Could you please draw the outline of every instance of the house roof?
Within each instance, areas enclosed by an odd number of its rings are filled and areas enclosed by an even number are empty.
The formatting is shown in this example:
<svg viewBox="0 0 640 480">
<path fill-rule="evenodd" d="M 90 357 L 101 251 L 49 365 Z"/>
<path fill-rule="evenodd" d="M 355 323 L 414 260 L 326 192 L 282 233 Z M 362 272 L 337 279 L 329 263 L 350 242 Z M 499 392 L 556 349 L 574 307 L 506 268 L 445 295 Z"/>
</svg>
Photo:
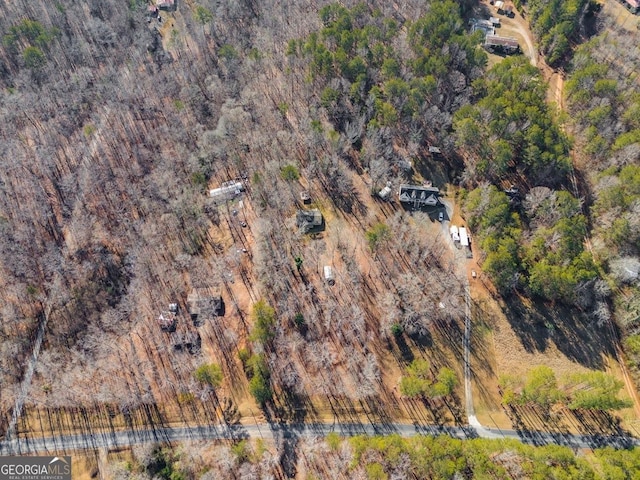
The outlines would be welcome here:
<svg viewBox="0 0 640 480">
<path fill-rule="evenodd" d="M 495 35 L 487 35 L 485 41 L 485 45 L 502 46 L 514 48 L 520 47 L 518 42 L 517 39 L 510 37 L 503 37 Z"/>
<path fill-rule="evenodd" d="M 493 23 L 489 20 L 483 19 L 478 19 L 475 21 L 475 25 L 492 28 L 493 27 Z"/>
<path fill-rule="evenodd" d="M 244 186 L 242 182 L 231 181 L 223 183 L 221 187 L 209 190 L 209 197 L 232 197 L 240 194 L 244 190 Z"/>
<path fill-rule="evenodd" d="M 412 203 L 417 206 L 434 206 L 439 204 L 439 189 L 434 187 L 426 187 L 411 185 L 401 185 L 399 191 L 399 200 L 404 203 Z"/>
<path fill-rule="evenodd" d="M 389 196 L 391 192 L 391 188 L 390 186 L 386 186 L 380 190 L 378 194 L 381 198 L 385 198 Z"/>
<path fill-rule="evenodd" d="M 222 307 L 222 299 L 219 289 L 212 287 L 202 287 L 198 288 L 193 288 L 187 297 L 187 302 L 189 309 L 189 313 L 193 315 L 198 315 L 202 313 L 216 313 Z"/>
<path fill-rule="evenodd" d="M 173 313 L 162 311 L 158 317 L 158 322 L 163 326 L 169 325 L 173 323 L 176 319 L 175 315 Z"/>
<path fill-rule="evenodd" d="M 175 2 L 175 0 L 156 0 L 156 5 L 159 7 L 169 7 L 174 6 Z"/>
<path fill-rule="evenodd" d="M 635 8 L 640 8 L 640 0 L 625 0 L 628 4 Z"/>
<path fill-rule="evenodd" d="M 460 226 L 459 231 L 460 242 L 462 246 L 469 246 L 469 239 L 468 234 L 465 227 L 461 227 Z"/>
<path fill-rule="evenodd" d="M 322 225 L 322 221 L 323 219 L 322 214 L 317 208 L 312 210 L 298 210 L 296 217 L 296 222 L 298 227 L 311 226 L 318 226 Z"/>
</svg>

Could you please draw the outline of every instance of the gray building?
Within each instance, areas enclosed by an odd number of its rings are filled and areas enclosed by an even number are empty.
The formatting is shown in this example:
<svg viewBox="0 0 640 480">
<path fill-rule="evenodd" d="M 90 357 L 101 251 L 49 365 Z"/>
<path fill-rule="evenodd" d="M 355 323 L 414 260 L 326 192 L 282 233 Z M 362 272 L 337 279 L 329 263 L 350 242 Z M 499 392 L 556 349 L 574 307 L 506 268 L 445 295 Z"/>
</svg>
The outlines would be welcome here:
<svg viewBox="0 0 640 480">
<path fill-rule="evenodd" d="M 425 207 L 434 207 L 442 205 L 439 198 L 439 189 L 435 187 L 427 187 L 412 185 L 401 185 L 399 191 L 399 199 L 402 204 L 418 209 Z"/>
<path fill-rule="evenodd" d="M 296 223 L 297 227 L 301 229 L 303 233 L 308 233 L 315 230 L 320 230 L 323 224 L 323 217 L 321 212 L 317 209 L 310 210 L 299 210 L 296 215 Z"/>
</svg>

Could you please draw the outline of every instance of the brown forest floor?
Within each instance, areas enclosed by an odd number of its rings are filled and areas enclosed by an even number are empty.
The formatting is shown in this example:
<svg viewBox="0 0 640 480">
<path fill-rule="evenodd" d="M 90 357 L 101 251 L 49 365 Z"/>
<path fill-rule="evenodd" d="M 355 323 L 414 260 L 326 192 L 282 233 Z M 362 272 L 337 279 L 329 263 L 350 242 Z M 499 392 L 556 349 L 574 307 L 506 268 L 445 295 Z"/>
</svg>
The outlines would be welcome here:
<svg viewBox="0 0 640 480">
<path fill-rule="evenodd" d="M 251 263 L 255 250 L 254 228 L 259 220 L 251 202 L 248 198 L 237 217 L 231 213 L 237 204 L 221 210 L 220 226 L 212 228 L 209 233 L 211 249 L 222 248 L 229 253 L 228 260 L 219 266 L 232 275 L 234 281 L 224 281 L 225 314 L 216 325 L 209 323 L 200 328 L 202 339 L 202 357 L 196 361 L 185 353 L 171 352 L 163 343 L 166 339 L 155 323 L 154 314 L 140 321 L 103 362 L 123 366 L 118 372 L 120 382 L 131 383 L 142 377 L 149 379 L 147 387 L 154 399 L 163 399 L 158 405 L 157 419 L 165 424 L 192 423 L 216 417 L 203 403 L 179 404 L 174 397 L 190 388 L 191 374 L 196 365 L 205 362 L 216 362 L 225 365 L 226 384 L 216 395 L 234 399 L 245 424 L 267 420 L 249 394 L 246 379 L 234 349 L 232 362 L 223 362 L 220 345 L 226 332 L 236 332 L 239 347 L 246 345 L 252 304 L 260 295 Z M 494 289 L 478 265 L 479 253 L 474 245 L 474 258 L 465 264 L 471 284 L 474 320 L 472 344 L 473 391 L 477 416 L 482 424 L 490 427 L 513 428 L 514 423 L 500 403 L 497 380 L 501 374 L 523 376 L 530 367 L 543 364 L 551 367 L 559 378 L 571 372 L 601 369 L 623 379 L 622 368 L 616 359 L 608 331 L 594 331 L 579 313 L 532 304 L 518 297 L 498 302 Z M 330 403 L 326 394 L 310 395 L 305 419 L 318 420 L 366 421 L 383 418 L 450 423 L 464 421 L 462 386 L 457 388 L 458 406 L 448 406 L 438 402 L 423 403 L 401 399 L 397 389 L 402 366 L 415 356 L 424 356 L 434 365 L 450 365 L 462 378 L 461 323 L 451 324 L 450 331 L 434 329 L 429 343 L 418 344 L 410 340 L 405 345 L 387 344 L 378 338 L 374 344 L 382 374 L 380 404 L 374 407 L 345 399 L 342 404 Z M 354 257 L 365 277 L 366 287 L 371 297 L 367 321 L 382 315 L 375 303 L 375 297 L 385 292 L 384 273 L 378 263 L 373 261 L 362 232 L 374 223 L 392 217 L 396 208 L 373 199 L 364 178 L 354 172 L 351 176 L 356 194 L 367 213 L 365 217 L 347 216 L 334 207 L 317 186 L 311 185 L 311 191 L 326 219 L 327 229 L 317 238 L 307 240 L 307 246 L 322 240 L 326 245 L 314 264 L 305 264 L 309 282 L 322 294 L 322 265 L 331 264 L 340 272 L 344 271 L 343 262 L 337 252 L 337 238 L 350 238 Z M 58 434 L 76 430 L 74 411 L 59 412 L 60 419 L 43 420 L 48 405 L 41 397 L 35 405 L 31 405 L 20 432 L 44 435 L 54 431 Z M 562 76 L 547 69 L 542 70 L 550 75 L 550 99 L 562 108 Z M 345 280 L 339 279 L 332 293 L 340 305 L 349 305 L 353 300 Z M 503 26 L 498 34 L 518 36 L 524 20 L 518 15 L 515 20 L 502 17 Z M 640 426 L 632 408 L 618 413 L 625 427 L 634 432 Z M 530 411 L 524 412 L 529 426 L 542 428 L 547 420 Z M 568 413 L 563 421 L 571 431 L 580 431 L 580 423 Z M 435 238 L 442 233 L 440 223 L 432 222 L 424 227 Z M 115 429 L 127 428 L 127 420 L 119 414 L 112 418 Z M 452 223 L 459 225 L 463 220 L 456 204 Z M 35 379 L 32 389 L 40 392 L 44 386 Z M 248 223 L 245 229 L 239 225 L 238 216 Z M 445 249 L 443 262 L 449 261 L 450 251 Z M 140 412 L 139 422 L 150 419 Z M 478 278 L 471 279 L 471 270 L 478 272 Z M 492 63 L 502 58 L 490 55 Z"/>
</svg>

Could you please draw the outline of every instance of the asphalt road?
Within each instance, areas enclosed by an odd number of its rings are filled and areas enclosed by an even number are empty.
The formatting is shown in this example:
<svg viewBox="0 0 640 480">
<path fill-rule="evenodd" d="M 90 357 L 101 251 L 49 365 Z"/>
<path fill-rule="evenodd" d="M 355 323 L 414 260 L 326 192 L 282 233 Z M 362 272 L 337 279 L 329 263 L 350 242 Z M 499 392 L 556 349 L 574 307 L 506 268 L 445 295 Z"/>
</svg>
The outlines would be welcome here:
<svg viewBox="0 0 640 480">
<path fill-rule="evenodd" d="M 173 442 L 252 438 L 261 438 L 267 440 L 281 440 L 295 438 L 309 439 L 324 437 L 332 431 L 344 437 L 364 434 L 369 435 L 397 434 L 404 437 L 419 435 L 447 435 L 461 439 L 482 437 L 512 439 L 516 439 L 526 443 L 539 445 L 552 443 L 577 448 L 594 448 L 607 445 L 622 448 L 640 444 L 639 440 L 626 437 L 616 437 L 557 434 L 542 432 L 517 432 L 512 430 L 478 429 L 471 427 L 454 427 L 422 426 L 411 424 L 353 424 L 347 423 L 325 424 L 264 424 L 234 426 L 161 428 L 142 430 L 130 430 L 108 433 L 69 435 L 31 439 L 20 438 L 0 443 L 0 455 L 45 453 L 54 454 L 79 450 L 124 447 L 145 443 L 166 443 Z"/>
</svg>

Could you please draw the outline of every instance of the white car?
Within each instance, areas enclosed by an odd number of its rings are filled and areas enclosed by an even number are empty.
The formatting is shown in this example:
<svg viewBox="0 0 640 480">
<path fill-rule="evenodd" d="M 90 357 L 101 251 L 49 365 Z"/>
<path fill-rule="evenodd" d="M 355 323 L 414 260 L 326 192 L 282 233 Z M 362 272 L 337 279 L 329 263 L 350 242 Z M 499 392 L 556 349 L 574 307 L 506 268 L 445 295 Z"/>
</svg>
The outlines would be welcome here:
<svg viewBox="0 0 640 480">
<path fill-rule="evenodd" d="M 438 216 L 438 220 L 439 222 L 443 222 L 444 218 L 444 212 L 440 211 Z"/>
</svg>

